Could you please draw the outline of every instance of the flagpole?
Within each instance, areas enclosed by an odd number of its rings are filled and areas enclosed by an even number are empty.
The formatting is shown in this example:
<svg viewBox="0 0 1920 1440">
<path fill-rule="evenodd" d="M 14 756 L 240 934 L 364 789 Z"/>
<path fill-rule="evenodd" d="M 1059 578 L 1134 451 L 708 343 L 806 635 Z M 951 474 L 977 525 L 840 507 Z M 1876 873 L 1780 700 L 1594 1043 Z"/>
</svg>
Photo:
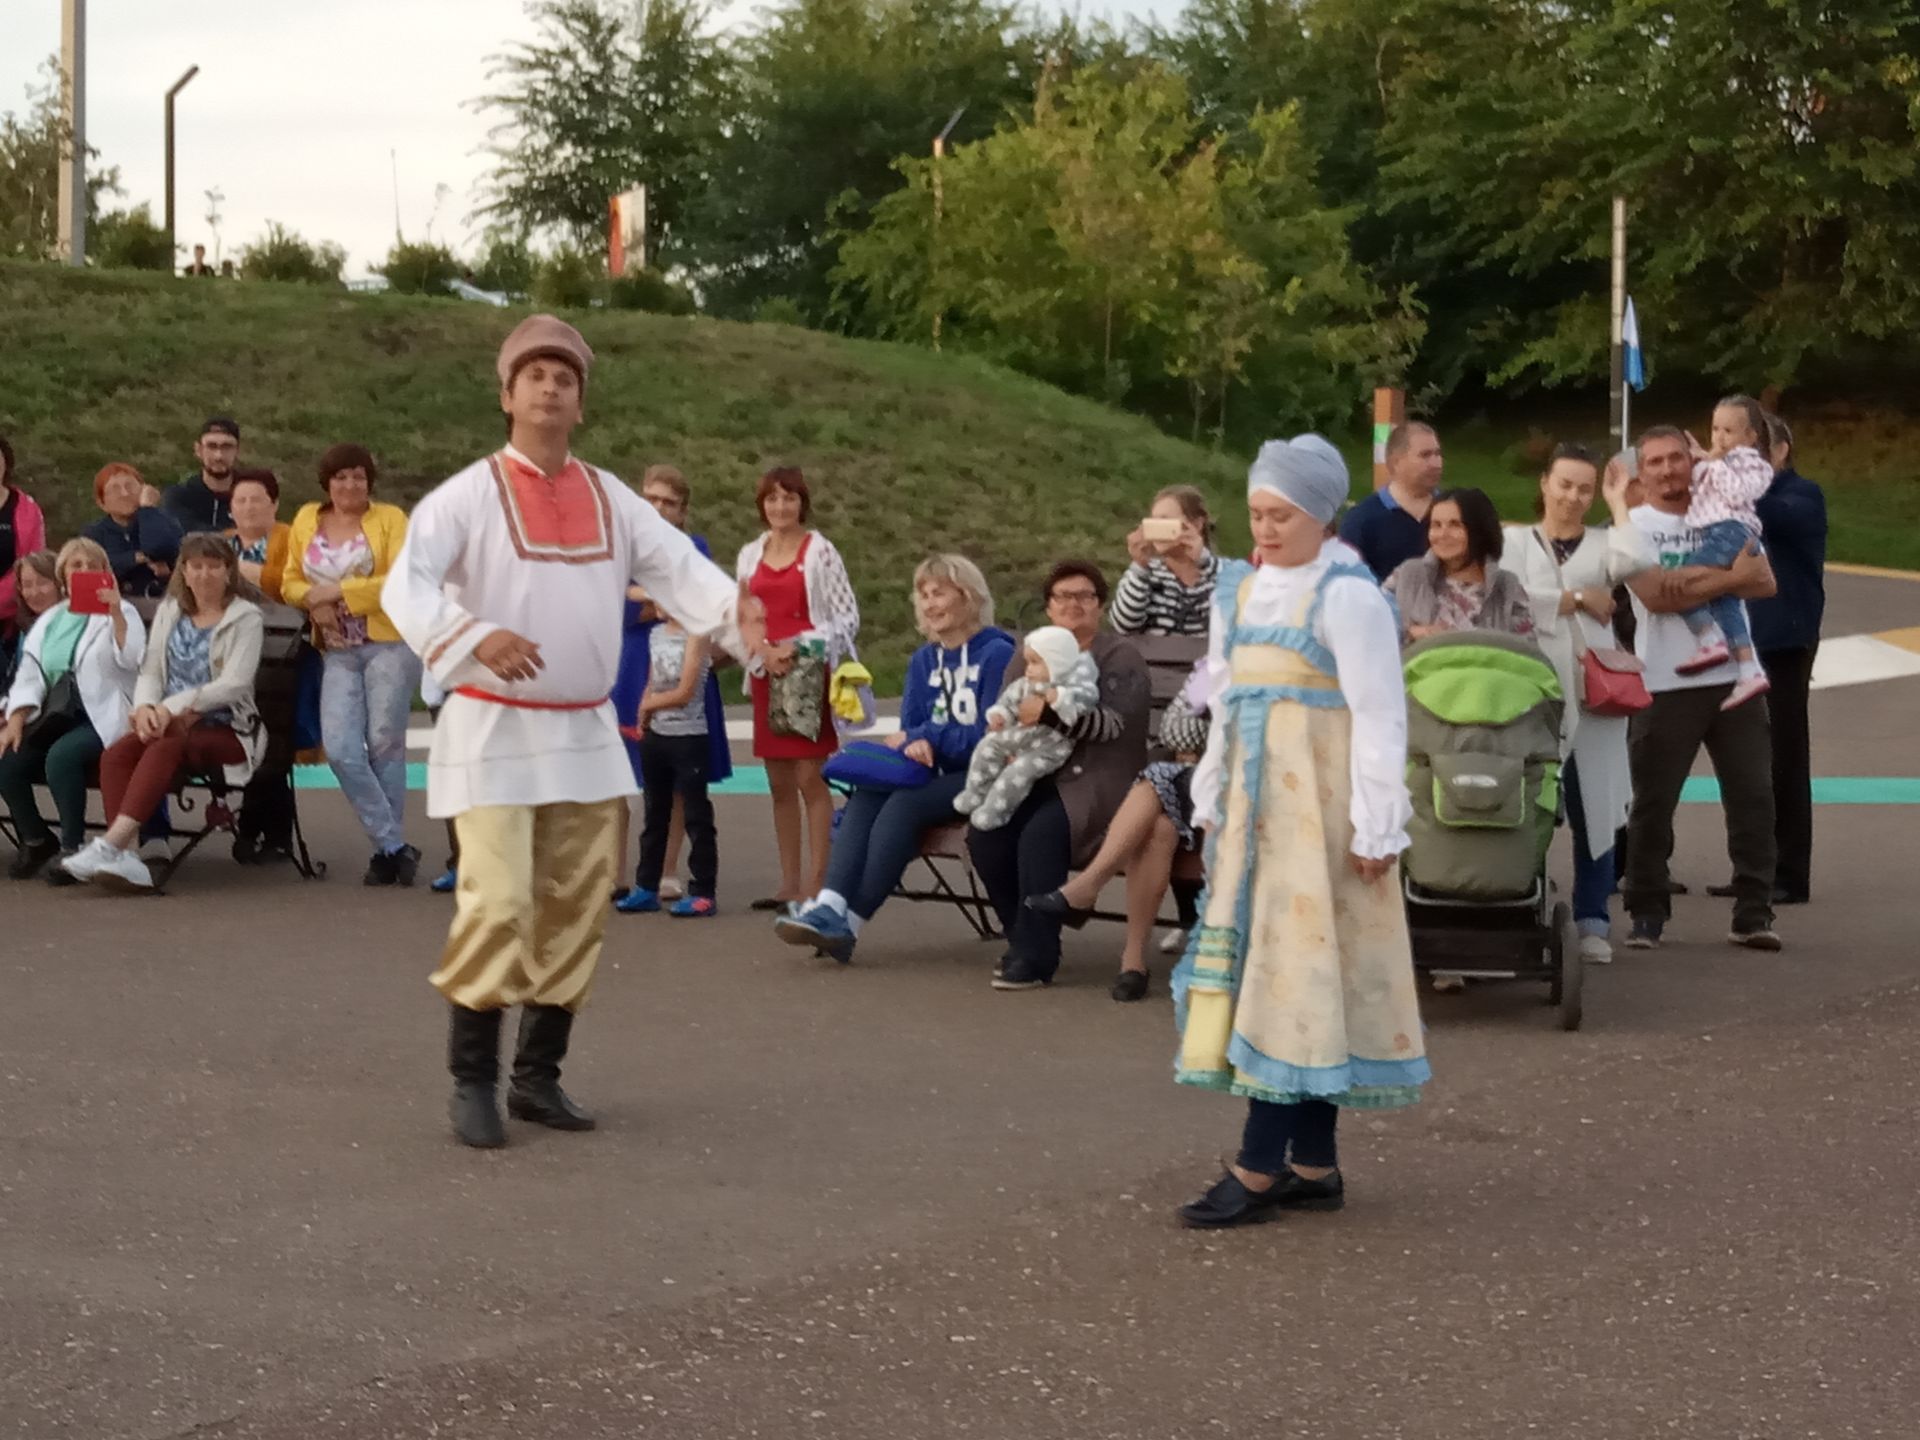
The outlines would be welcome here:
<svg viewBox="0 0 1920 1440">
<path fill-rule="evenodd" d="M 1612 266 L 1610 387 L 1610 418 L 1615 451 L 1625 448 L 1627 432 L 1627 408 L 1623 343 L 1626 294 L 1626 201 L 1624 195 L 1615 195 L 1612 204 Z"/>
</svg>

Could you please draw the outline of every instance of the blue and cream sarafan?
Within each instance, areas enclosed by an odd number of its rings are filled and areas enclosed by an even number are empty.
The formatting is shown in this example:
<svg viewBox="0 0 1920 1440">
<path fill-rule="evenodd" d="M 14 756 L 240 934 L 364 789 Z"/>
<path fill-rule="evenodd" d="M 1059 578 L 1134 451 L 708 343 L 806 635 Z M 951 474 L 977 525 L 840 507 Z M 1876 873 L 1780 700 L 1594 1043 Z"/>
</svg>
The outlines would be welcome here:
<svg viewBox="0 0 1920 1440">
<path fill-rule="evenodd" d="M 1231 680 L 1224 702 L 1225 764 L 1221 822 L 1207 839 L 1208 890 L 1202 901 L 1202 919 L 1172 980 L 1181 1044 L 1176 1071 L 1178 1082 L 1279 1104 L 1314 1099 L 1351 1107 L 1390 1108 L 1412 1104 L 1431 1073 L 1425 1055 L 1406 918 L 1397 882 L 1366 883 L 1349 866 L 1352 720 L 1330 649 L 1318 638 L 1316 625 L 1329 585 L 1351 578 L 1375 584 L 1366 568 L 1337 560 L 1297 601 L 1286 625 L 1250 626 L 1240 618 L 1256 575 L 1244 561 L 1223 565 L 1214 601 Z"/>
</svg>

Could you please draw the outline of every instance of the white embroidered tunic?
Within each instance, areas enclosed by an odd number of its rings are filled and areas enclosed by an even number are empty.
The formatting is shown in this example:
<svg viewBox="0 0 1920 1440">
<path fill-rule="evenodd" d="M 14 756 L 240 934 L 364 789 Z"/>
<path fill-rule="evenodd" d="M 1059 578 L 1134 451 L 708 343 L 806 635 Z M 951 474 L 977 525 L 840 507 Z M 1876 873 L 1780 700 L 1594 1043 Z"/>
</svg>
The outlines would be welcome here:
<svg viewBox="0 0 1920 1440">
<path fill-rule="evenodd" d="M 686 628 L 738 652 L 737 586 L 619 479 L 570 457 L 559 474 L 547 476 L 510 446 L 454 475 L 419 502 L 383 593 L 382 606 L 448 697 L 436 726 L 428 763 L 428 814 L 443 819 L 479 806 L 591 803 L 637 792 L 609 698 L 617 674 L 626 587 L 637 582 Z M 503 627 L 539 645 L 545 667 L 529 681 L 503 682 L 471 656 L 484 637 Z"/>
</svg>

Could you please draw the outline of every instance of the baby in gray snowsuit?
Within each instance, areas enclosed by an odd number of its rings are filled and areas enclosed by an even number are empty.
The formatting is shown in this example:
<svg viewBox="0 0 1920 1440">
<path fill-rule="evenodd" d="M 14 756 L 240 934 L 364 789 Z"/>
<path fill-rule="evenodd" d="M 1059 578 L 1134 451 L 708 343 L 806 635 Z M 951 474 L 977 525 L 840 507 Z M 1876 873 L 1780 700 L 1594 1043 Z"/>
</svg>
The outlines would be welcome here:
<svg viewBox="0 0 1920 1440">
<path fill-rule="evenodd" d="M 1018 713 L 1023 702 L 1036 694 L 1046 700 L 1062 722 L 1069 725 L 1098 705 L 1098 670 L 1092 657 L 1083 652 L 1070 630 L 1050 625 L 1036 630 L 1025 639 L 1025 675 L 1011 684 L 988 712 L 988 733 L 978 742 L 971 759 L 966 786 L 954 800 L 954 810 L 969 817 L 974 828 L 984 831 L 1000 828 L 1026 799 L 1037 780 L 1058 770 L 1073 751 L 1074 740 L 1047 725 L 1019 723 Z"/>
</svg>

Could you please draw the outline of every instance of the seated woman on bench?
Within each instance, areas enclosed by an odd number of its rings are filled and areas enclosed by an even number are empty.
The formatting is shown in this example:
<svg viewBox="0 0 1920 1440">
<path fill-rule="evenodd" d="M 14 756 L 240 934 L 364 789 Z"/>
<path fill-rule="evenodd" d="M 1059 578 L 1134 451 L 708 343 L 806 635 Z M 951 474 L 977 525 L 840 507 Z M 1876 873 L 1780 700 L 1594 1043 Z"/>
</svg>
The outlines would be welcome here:
<svg viewBox="0 0 1920 1440">
<path fill-rule="evenodd" d="M 983 575 L 970 560 L 951 554 L 930 556 L 914 572 L 914 603 L 918 627 L 928 642 L 912 656 L 901 711 L 901 729 L 885 742 L 935 772 L 923 786 L 888 790 L 857 788 L 848 799 L 833 837 L 822 893 L 774 924 L 780 938 L 845 962 L 850 959 L 860 930 L 897 886 L 927 830 L 959 820 L 952 803 L 966 783 L 970 758 L 985 730 L 987 710 L 1000 691 L 1015 642 L 993 624 L 993 601 Z"/>
<path fill-rule="evenodd" d="M 1204 657 L 1181 694 L 1170 702 L 1160 721 L 1160 746 L 1173 757 L 1148 764 L 1120 806 L 1092 862 L 1060 888 L 1025 897 L 1026 908 L 1053 917 L 1070 928 L 1083 927 L 1107 882 L 1125 872 L 1127 927 L 1120 972 L 1109 991 L 1113 1000 L 1124 1003 L 1144 1000 L 1150 984 L 1145 948 L 1155 929 L 1178 854 L 1198 851 L 1200 838 L 1192 823 L 1191 778 L 1207 742 L 1208 720 L 1204 696 L 1205 664 Z"/>
<path fill-rule="evenodd" d="M 153 622 L 129 720 L 131 731 L 106 749 L 99 766 L 104 811 L 111 819 L 106 833 L 60 864 L 75 879 L 130 893 L 152 891 L 154 879 L 135 850 L 142 824 L 156 811 L 184 776 L 222 768 L 227 785 L 243 788 L 264 753 L 266 737 L 255 706 L 254 687 L 265 632 L 260 607 L 245 595 L 235 548 L 217 533 L 198 533 L 184 538 L 177 568 Z"/>
</svg>

